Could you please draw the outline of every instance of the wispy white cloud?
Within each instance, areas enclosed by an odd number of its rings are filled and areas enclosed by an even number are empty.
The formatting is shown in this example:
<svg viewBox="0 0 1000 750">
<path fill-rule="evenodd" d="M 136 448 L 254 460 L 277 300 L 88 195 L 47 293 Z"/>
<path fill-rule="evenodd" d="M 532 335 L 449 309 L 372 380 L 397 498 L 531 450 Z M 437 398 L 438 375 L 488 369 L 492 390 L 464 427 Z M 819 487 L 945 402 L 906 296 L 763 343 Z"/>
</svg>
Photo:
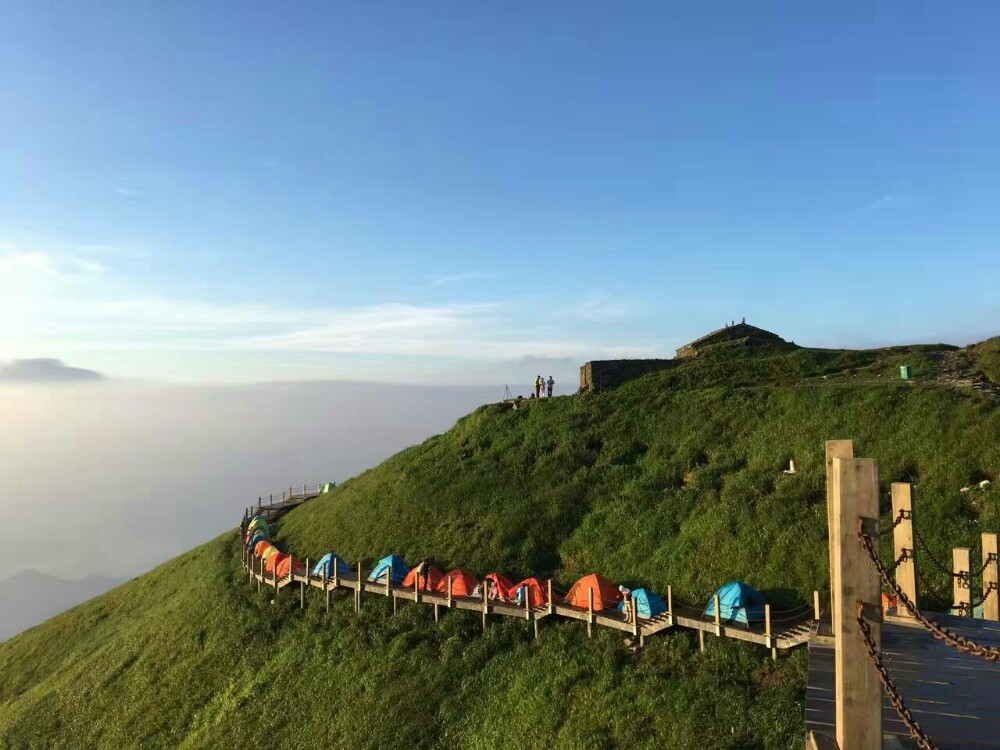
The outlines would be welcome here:
<svg viewBox="0 0 1000 750">
<path fill-rule="evenodd" d="M 856 212 L 857 216 L 865 216 L 877 213 L 904 208 L 912 205 L 917 202 L 917 198 L 914 194 L 903 192 L 889 192 L 881 195 L 858 208 Z"/>
<path fill-rule="evenodd" d="M 348 367 L 341 355 L 378 360 L 387 372 L 362 371 L 366 377 L 394 377 L 394 358 L 420 359 L 430 367 L 446 367 L 458 361 L 488 365 L 533 357 L 579 360 L 625 356 L 654 356 L 654 345 L 640 339 L 605 347 L 594 325 L 580 326 L 580 320 L 621 319 L 627 314 L 610 299 L 596 298 L 579 305 L 549 306 L 546 315 L 538 315 L 538 305 L 512 299 L 470 303 L 410 304 L 391 302 L 362 305 L 301 306 L 293 304 L 194 299 L 168 294 L 151 294 L 98 261 L 86 255 L 16 249 L 5 253 L 0 245 L 0 317 L 15 322 L 15 333 L 0 346 L 0 358 L 68 356 L 85 361 L 94 353 L 131 353 L 133 359 L 151 351 L 190 353 L 189 359 L 217 358 L 221 352 L 276 357 L 322 356 Z"/>
<path fill-rule="evenodd" d="M 489 271 L 466 271 L 464 272 L 438 275 L 431 278 L 430 283 L 432 287 L 443 287 L 478 281 L 500 278 L 500 274 Z"/>
</svg>

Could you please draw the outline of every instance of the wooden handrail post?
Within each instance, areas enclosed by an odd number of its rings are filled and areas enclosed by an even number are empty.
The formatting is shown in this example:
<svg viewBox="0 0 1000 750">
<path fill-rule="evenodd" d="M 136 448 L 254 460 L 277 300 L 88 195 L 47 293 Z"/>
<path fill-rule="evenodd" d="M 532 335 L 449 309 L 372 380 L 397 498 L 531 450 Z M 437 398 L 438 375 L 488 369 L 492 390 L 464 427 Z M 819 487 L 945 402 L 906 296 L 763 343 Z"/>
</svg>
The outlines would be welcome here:
<svg viewBox="0 0 1000 750">
<path fill-rule="evenodd" d="M 338 558 L 334 556 L 333 563 L 333 585 L 335 588 L 338 587 L 339 583 Z"/>
<path fill-rule="evenodd" d="M 525 585 L 525 611 L 526 619 L 530 621 L 531 617 L 530 598 L 530 586 Z"/>
<path fill-rule="evenodd" d="M 588 590 L 588 610 L 587 627 L 588 637 L 592 637 L 592 627 L 594 619 L 594 602 L 593 587 Z"/>
<path fill-rule="evenodd" d="M 326 565 L 324 565 L 322 574 L 323 576 L 323 586 L 325 597 L 326 612 L 329 613 L 330 609 L 330 599 L 331 597 Z"/>
<path fill-rule="evenodd" d="M 414 601 L 419 604 L 420 601 L 420 582 L 421 574 L 419 570 L 416 573 L 414 580 Z"/>
<path fill-rule="evenodd" d="M 386 597 L 390 597 L 391 582 L 393 574 L 393 566 L 391 561 L 387 571 L 385 590 Z"/>
<path fill-rule="evenodd" d="M 833 556 L 835 547 L 833 510 L 834 506 L 832 494 L 833 488 L 832 475 L 834 459 L 839 458 L 845 459 L 853 458 L 853 440 L 833 440 L 826 442 L 825 449 L 826 474 L 827 482 L 826 488 L 827 494 L 828 539 L 831 583 L 830 589 L 831 593 L 831 613 L 836 607 L 836 596 L 840 586 L 834 579 L 838 572 Z"/>
<path fill-rule="evenodd" d="M 547 583 L 547 590 L 549 610 L 549 615 L 554 614 L 555 610 L 555 605 L 553 597 L 553 590 L 552 579 L 550 578 Z"/>
<path fill-rule="evenodd" d="M 953 589 L 954 603 L 953 608 L 957 610 L 957 615 L 972 617 L 973 613 L 972 607 L 971 570 L 971 550 L 967 548 L 953 548 L 953 555 Z"/>
<path fill-rule="evenodd" d="M 721 602 L 719 594 L 715 594 L 713 597 L 714 611 L 715 615 L 714 617 L 715 633 L 717 637 L 721 637 Z"/>
<path fill-rule="evenodd" d="M 766 645 L 771 651 L 772 660 L 777 661 L 777 653 L 772 636 L 772 631 L 771 608 L 770 603 L 765 603 L 765 627 Z"/>
<path fill-rule="evenodd" d="M 879 480 L 877 464 L 871 459 L 833 458 L 830 493 L 833 506 L 834 537 L 832 577 L 836 586 L 832 622 L 835 641 L 835 663 L 836 733 L 839 747 L 854 750 L 880 750 L 882 735 L 882 692 L 877 672 L 870 658 L 857 621 L 859 603 L 877 648 L 881 645 L 882 616 L 880 579 L 874 564 L 857 538 L 859 521 L 872 541 L 874 555 L 878 556 Z"/>
<path fill-rule="evenodd" d="M 672 586 L 668 584 L 667 589 L 667 613 L 668 611 L 670 625 L 673 626 L 674 624 L 673 605 Z"/>
<path fill-rule="evenodd" d="M 984 568 L 983 573 L 983 618 L 987 620 L 996 621 L 1000 620 L 1000 591 L 996 590 L 1000 580 L 998 566 L 998 535 L 994 533 L 982 533 L 982 551 Z"/>
<path fill-rule="evenodd" d="M 488 603 L 486 592 L 486 587 L 483 587 L 481 591 L 482 601 L 482 626 L 485 631 L 487 625 Z"/>
<path fill-rule="evenodd" d="M 362 564 L 359 560 L 357 567 L 357 572 L 355 592 L 355 610 L 356 614 L 360 612 L 362 587 Z"/>
<path fill-rule="evenodd" d="M 450 575 L 447 580 L 447 605 L 449 609 L 452 608 L 452 600 L 453 596 L 452 589 L 452 580 Z"/>
<path fill-rule="evenodd" d="M 916 552 L 914 540 L 913 485 L 909 483 L 893 483 L 891 487 L 893 524 L 897 523 L 896 519 L 901 519 L 893 530 L 894 560 L 905 553 L 906 557 L 896 568 L 894 574 L 896 583 L 915 605 L 919 608 Z M 909 610 L 904 606 L 897 606 L 898 616 L 910 617 Z"/>
<path fill-rule="evenodd" d="M 634 596 L 632 598 L 631 604 L 633 627 L 633 633 L 634 637 L 639 638 L 640 633 L 638 618 L 638 603 Z"/>
<path fill-rule="evenodd" d="M 821 617 L 821 609 L 819 591 L 814 590 L 813 602 L 814 614 L 814 619 L 818 621 Z"/>
<path fill-rule="evenodd" d="M 699 648 L 701 653 L 705 653 L 706 649 L 705 638 L 705 631 L 699 628 L 698 632 L 699 640 Z"/>
</svg>

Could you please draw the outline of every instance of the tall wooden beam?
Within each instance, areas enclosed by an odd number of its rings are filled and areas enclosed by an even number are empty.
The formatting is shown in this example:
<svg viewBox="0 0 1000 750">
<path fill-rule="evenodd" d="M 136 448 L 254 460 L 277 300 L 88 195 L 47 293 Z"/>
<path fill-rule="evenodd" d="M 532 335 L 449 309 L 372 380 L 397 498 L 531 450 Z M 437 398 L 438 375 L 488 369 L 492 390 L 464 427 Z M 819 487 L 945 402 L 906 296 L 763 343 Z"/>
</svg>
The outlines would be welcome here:
<svg viewBox="0 0 1000 750">
<path fill-rule="evenodd" d="M 982 546 L 983 562 L 985 566 L 983 573 L 983 594 L 984 598 L 983 611 L 983 618 L 987 620 L 1000 621 L 1000 591 L 996 590 L 1000 580 L 998 567 L 998 535 L 994 533 L 982 533 Z"/>
<path fill-rule="evenodd" d="M 853 457 L 853 440 L 832 440 L 825 443 L 825 459 L 827 482 L 828 538 L 830 571 L 831 611 L 836 608 L 836 593 L 838 586 L 835 580 L 837 569 L 834 563 L 834 549 L 835 545 L 834 532 L 833 500 L 832 493 L 833 484 L 832 480 L 833 460 L 837 458 L 845 459 Z"/>
<path fill-rule="evenodd" d="M 906 558 L 895 568 L 895 581 L 919 610 L 917 566 L 914 532 L 913 486 L 909 483 L 893 483 L 891 487 L 893 523 L 898 523 L 893 530 L 894 560 L 906 553 Z M 910 613 L 906 607 L 898 606 L 897 615 L 909 617 Z"/>
<path fill-rule="evenodd" d="M 873 460 L 833 457 L 831 467 L 832 486 L 827 489 L 831 497 L 834 534 L 832 576 L 835 582 L 832 624 L 835 641 L 836 731 L 839 747 L 854 750 L 880 750 L 882 734 L 882 696 L 878 674 L 868 655 L 857 621 L 858 602 L 863 603 L 876 645 L 881 645 L 880 581 L 877 571 L 857 538 L 858 521 L 860 517 L 878 552 L 879 482 L 877 465 Z"/>
<path fill-rule="evenodd" d="M 958 615 L 973 617 L 972 605 L 972 591 L 970 583 L 971 557 L 971 550 L 967 548 L 953 548 L 953 596 L 954 602 L 953 607 Z"/>
</svg>

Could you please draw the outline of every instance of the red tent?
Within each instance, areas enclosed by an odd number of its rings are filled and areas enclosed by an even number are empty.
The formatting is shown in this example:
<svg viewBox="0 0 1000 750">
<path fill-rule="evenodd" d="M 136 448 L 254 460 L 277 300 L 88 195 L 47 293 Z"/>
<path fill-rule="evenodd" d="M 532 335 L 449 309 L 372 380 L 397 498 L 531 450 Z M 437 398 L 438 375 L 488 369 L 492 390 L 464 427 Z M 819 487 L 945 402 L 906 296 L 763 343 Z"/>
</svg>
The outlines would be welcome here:
<svg viewBox="0 0 1000 750">
<path fill-rule="evenodd" d="M 451 592 L 453 596 L 458 596 L 469 597 L 473 595 L 473 591 L 479 584 L 478 580 L 470 573 L 461 569 L 456 569 L 448 573 L 445 579 L 444 586 L 444 591 L 447 592 L 448 588 L 448 580 L 451 584 Z"/>
<path fill-rule="evenodd" d="M 276 564 L 276 569 L 278 578 L 282 578 L 289 575 L 292 568 L 292 560 L 291 556 L 285 556 Z M 305 575 L 306 571 L 304 563 L 300 560 L 296 560 L 294 567 L 295 575 Z"/>
<path fill-rule="evenodd" d="M 589 592 L 593 591 L 593 606 L 595 611 L 615 608 L 622 599 L 622 595 L 615 584 L 598 574 L 590 574 L 577 581 L 570 590 L 565 600 L 568 604 L 585 609 L 589 608 Z"/>
<path fill-rule="evenodd" d="M 513 585 L 510 580 L 501 574 L 497 573 L 491 573 L 484 577 L 484 585 L 488 585 L 491 581 L 495 586 L 499 596 L 502 601 L 509 601 Z"/>
<path fill-rule="evenodd" d="M 257 557 L 261 557 L 268 548 L 273 546 L 270 542 L 265 540 L 260 540 L 254 547 L 253 554 Z"/>
<path fill-rule="evenodd" d="M 526 590 L 529 598 L 529 607 L 533 608 L 548 604 L 547 586 L 535 578 L 528 578 L 511 587 L 509 600 L 513 602 L 517 602 L 518 594 L 522 589 Z M 520 603 L 523 607 L 523 598 Z"/>
<path fill-rule="evenodd" d="M 420 576 L 419 591 L 444 593 L 446 591 L 444 575 L 436 568 L 429 565 L 424 565 L 423 567 L 419 566 L 411 570 L 404 580 L 403 586 L 413 591 L 416 580 L 418 572 Z"/>
<path fill-rule="evenodd" d="M 287 554 L 279 552 L 279 553 L 270 556 L 265 562 L 265 569 L 267 573 L 275 573 L 275 568 L 281 561 L 288 558 Z"/>
</svg>

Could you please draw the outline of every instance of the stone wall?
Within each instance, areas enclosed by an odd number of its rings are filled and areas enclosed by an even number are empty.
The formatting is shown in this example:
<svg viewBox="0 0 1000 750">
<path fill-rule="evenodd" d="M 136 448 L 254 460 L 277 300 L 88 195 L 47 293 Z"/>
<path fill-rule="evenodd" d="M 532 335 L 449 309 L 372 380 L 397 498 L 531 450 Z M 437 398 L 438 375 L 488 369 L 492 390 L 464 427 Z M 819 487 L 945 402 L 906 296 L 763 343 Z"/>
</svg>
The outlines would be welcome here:
<svg viewBox="0 0 1000 750">
<path fill-rule="evenodd" d="M 612 360 L 588 362 L 581 367 L 580 376 L 580 391 L 599 391 L 617 387 L 623 383 L 630 381 L 651 373 L 673 368 L 679 364 L 678 360 L 666 359 L 637 359 L 633 360 Z"/>
</svg>

